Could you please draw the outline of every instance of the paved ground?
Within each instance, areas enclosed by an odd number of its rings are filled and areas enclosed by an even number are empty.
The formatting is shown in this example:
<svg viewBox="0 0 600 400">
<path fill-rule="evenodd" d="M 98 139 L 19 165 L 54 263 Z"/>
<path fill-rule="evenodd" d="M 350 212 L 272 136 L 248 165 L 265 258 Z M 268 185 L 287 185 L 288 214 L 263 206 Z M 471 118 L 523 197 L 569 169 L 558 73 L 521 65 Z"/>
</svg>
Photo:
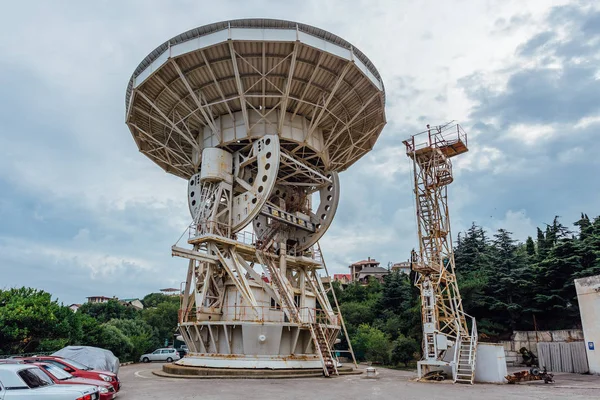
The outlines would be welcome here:
<svg viewBox="0 0 600 400">
<path fill-rule="evenodd" d="M 509 399 L 600 399 L 600 376 L 565 374 L 555 374 L 556 384 L 546 384 L 540 382 L 512 385 L 500 385 L 478 384 L 472 386 L 447 383 L 420 383 L 410 380 L 415 377 L 415 373 L 378 368 L 378 379 L 367 379 L 364 375 L 329 378 L 311 378 L 271 380 L 251 379 L 186 379 L 160 378 L 153 375 L 151 371 L 161 369 L 162 364 L 158 363 L 137 364 L 121 367 L 119 374 L 123 387 L 117 399 L 124 400 L 165 399 L 182 400 L 194 399 L 243 400 L 257 399 L 266 400 L 274 398 L 312 400 L 330 396 L 336 399 L 399 399 L 403 400 L 468 399 L 500 400 Z"/>
</svg>

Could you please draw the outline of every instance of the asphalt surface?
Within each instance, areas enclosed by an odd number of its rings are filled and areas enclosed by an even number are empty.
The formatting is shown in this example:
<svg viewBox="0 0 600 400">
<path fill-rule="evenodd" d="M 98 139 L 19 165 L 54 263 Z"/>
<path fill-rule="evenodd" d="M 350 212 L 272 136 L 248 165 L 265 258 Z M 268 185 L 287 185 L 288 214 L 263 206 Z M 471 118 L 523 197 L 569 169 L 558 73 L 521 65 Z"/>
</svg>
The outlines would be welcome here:
<svg viewBox="0 0 600 400">
<path fill-rule="evenodd" d="M 520 399 L 600 399 L 600 376 L 555 373 L 556 383 L 548 384 L 539 381 L 514 385 L 499 385 L 487 384 L 461 385 L 448 382 L 436 383 L 426 383 L 414 382 L 415 373 L 377 368 L 378 379 L 366 378 L 365 374 L 356 376 L 343 376 L 331 378 L 267 379 L 195 379 L 163 378 L 153 375 L 151 371 L 161 369 L 162 363 L 136 364 L 121 367 L 119 374 L 123 387 L 117 399 L 126 400 L 167 399 L 182 400 L 195 399 L 242 400 L 261 399 L 288 399 L 317 400 L 327 396 L 339 399 L 428 399 L 479 399 L 491 400 Z"/>
</svg>

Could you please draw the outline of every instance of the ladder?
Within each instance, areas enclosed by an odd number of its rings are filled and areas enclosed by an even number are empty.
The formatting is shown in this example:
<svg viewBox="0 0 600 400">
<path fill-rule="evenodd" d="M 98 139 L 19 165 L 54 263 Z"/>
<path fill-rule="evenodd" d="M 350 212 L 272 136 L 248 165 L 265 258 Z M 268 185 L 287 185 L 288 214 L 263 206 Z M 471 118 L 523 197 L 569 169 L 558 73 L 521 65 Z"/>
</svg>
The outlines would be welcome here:
<svg viewBox="0 0 600 400">
<path fill-rule="evenodd" d="M 328 291 L 331 291 L 332 296 L 334 300 L 335 308 L 337 310 L 339 319 L 342 329 L 343 334 L 348 344 L 348 348 L 347 352 L 349 352 L 352 358 L 353 363 L 356 369 L 358 366 L 356 359 L 349 336 L 346 327 L 344 319 L 341 313 L 340 308 L 334 288 L 333 288 L 331 280 L 332 278 L 329 274 L 327 266 L 324 258 L 322 248 L 321 250 L 320 242 L 317 242 L 318 253 L 319 253 L 326 275 L 329 279 L 329 287 Z"/>
<path fill-rule="evenodd" d="M 275 237 L 279 230 L 279 222 L 274 222 L 265 233 L 260 238 L 260 243 L 255 247 L 259 250 L 267 250 L 273 243 Z"/>
<path fill-rule="evenodd" d="M 260 263 L 266 267 L 269 273 L 272 284 L 273 282 L 272 288 L 281 300 L 283 309 L 291 322 L 300 322 L 299 312 L 292 296 L 293 291 L 288 290 L 288 286 L 285 282 L 286 278 L 282 276 L 279 269 L 270 255 L 266 254 L 264 251 L 257 249 L 256 254 Z"/>
<path fill-rule="evenodd" d="M 337 368 L 336 361 L 333 357 L 329 343 L 322 328 L 321 324 L 317 323 L 308 324 L 316 351 L 322 363 L 324 376 L 329 377 L 334 374 L 339 375 Z"/>
</svg>

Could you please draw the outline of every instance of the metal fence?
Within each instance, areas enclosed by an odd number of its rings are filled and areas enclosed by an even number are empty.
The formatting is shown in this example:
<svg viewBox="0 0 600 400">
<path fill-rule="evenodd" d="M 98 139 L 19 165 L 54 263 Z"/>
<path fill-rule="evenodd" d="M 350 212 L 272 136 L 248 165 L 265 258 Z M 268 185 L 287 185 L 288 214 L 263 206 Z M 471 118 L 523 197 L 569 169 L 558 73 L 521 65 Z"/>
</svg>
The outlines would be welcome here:
<svg viewBox="0 0 600 400">
<path fill-rule="evenodd" d="M 539 364 L 541 368 L 546 367 L 549 371 L 556 372 L 585 373 L 589 372 L 588 362 L 586 353 L 585 342 L 580 341 L 574 342 L 555 342 L 537 343 L 537 347 Z"/>
</svg>

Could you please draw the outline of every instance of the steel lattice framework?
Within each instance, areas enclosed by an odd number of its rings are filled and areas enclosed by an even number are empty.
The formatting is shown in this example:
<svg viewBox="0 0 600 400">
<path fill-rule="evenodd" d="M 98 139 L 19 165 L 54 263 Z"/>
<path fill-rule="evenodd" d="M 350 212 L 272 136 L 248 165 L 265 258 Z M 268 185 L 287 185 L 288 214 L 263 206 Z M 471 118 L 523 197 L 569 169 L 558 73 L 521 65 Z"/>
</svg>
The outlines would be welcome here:
<svg viewBox="0 0 600 400">
<path fill-rule="evenodd" d="M 455 381 L 473 383 L 477 334 L 474 318 L 472 321 L 472 331 L 467 324 L 467 318 L 472 319 L 464 311 L 456 279 L 447 194 L 448 185 L 453 182 L 452 164 L 450 158 L 468 151 L 466 135 L 459 125 L 448 125 L 431 128 L 404 141 L 408 156 L 413 160 L 414 184 L 419 242 L 419 252 L 412 255 L 412 269 L 417 272 L 416 286 L 420 289 L 423 331 L 423 360 L 419 362 L 419 377 L 430 368 L 450 366 Z"/>
<path fill-rule="evenodd" d="M 320 169 L 342 171 L 371 150 L 385 123 L 384 104 L 384 87 L 378 72 L 363 54 L 346 41 L 323 30 L 295 22 L 259 19 L 222 22 L 195 29 L 175 37 L 161 45 L 146 58 L 135 71 L 129 83 L 126 97 L 127 123 L 140 150 L 168 172 L 187 179 L 195 173 L 200 160 L 191 156 L 205 147 L 219 145 L 235 150 L 248 141 L 259 125 L 267 125 L 270 132 L 282 132 L 288 120 L 306 134 L 292 134 L 282 137 L 282 147 L 295 158 Z M 266 32 L 264 40 L 253 40 L 259 30 Z"/>
<path fill-rule="evenodd" d="M 173 245 L 172 254 L 189 260 L 179 319 L 180 332 L 192 354 L 179 362 L 189 366 L 244 368 L 322 368 L 326 377 L 338 371 L 331 348 L 344 325 L 340 312 L 331 306 L 319 275 L 325 268 L 318 242 L 330 226 L 337 209 L 340 193 L 339 174 L 372 149 L 385 123 L 385 91 L 380 75 L 366 56 L 343 39 L 315 27 L 282 20 L 250 19 L 221 22 L 197 28 L 172 38 L 150 53 L 134 72 L 126 92 L 126 122 L 140 151 L 163 169 L 188 181 L 188 203 L 193 220 L 189 228 L 188 249 Z M 252 232 L 243 230 L 252 223 Z"/>
</svg>

